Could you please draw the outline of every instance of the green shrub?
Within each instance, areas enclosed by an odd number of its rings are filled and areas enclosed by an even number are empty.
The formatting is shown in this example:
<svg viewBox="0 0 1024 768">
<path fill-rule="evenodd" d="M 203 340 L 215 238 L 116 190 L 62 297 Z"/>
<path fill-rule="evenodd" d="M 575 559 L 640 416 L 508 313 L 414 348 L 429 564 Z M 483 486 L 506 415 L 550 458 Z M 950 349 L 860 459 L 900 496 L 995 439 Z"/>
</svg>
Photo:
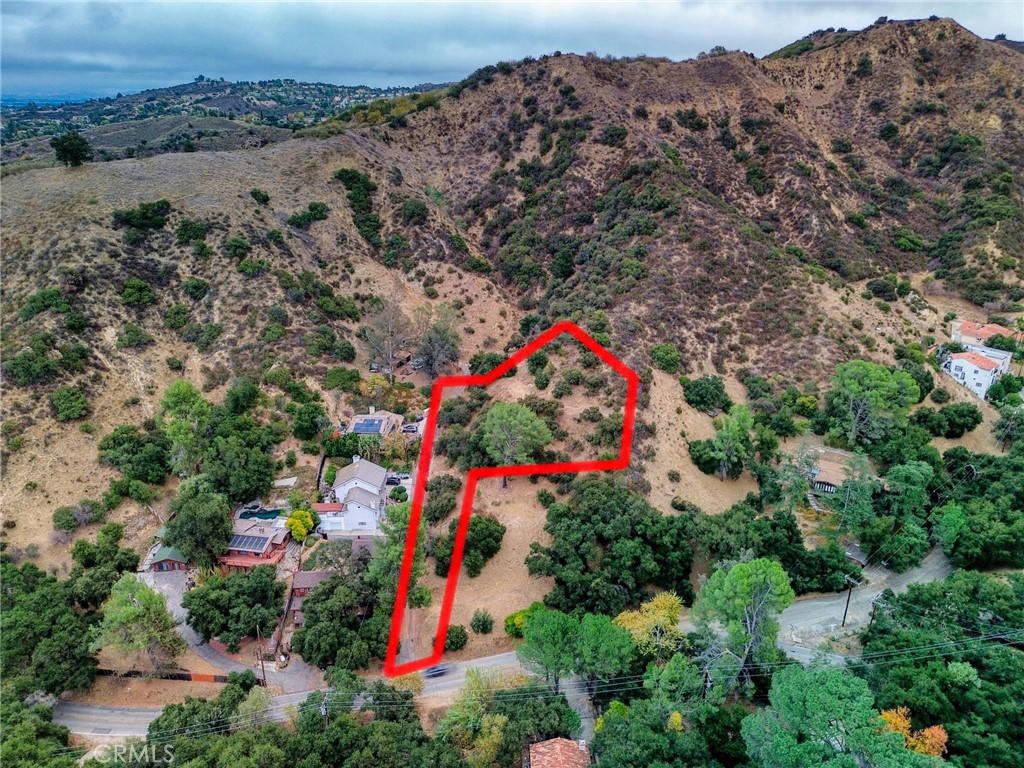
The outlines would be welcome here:
<svg viewBox="0 0 1024 768">
<path fill-rule="evenodd" d="M 78 523 L 70 506 L 65 506 L 57 509 L 52 513 L 52 521 L 54 530 L 71 532 L 78 528 Z"/>
<path fill-rule="evenodd" d="M 604 145 L 614 147 L 624 147 L 628 133 L 628 129 L 622 126 L 606 126 L 598 137 L 597 142 Z"/>
<path fill-rule="evenodd" d="M 189 306 L 182 304 L 175 304 L 166 311 L 164 315 L 164 320 L 167 327 L 175 330 L 182 328 L 188 323 L 190 311 Z"/>
<path fill-rule="evenodd" d="M 116 346 L 119 348 L 136 348 L 145 346 L 153 341 L 153 336 L 148 333 L 137 324 L 130 322 L 126 322 L 121 333 L 116 336 Z"/>
<path fill-rule="evenodd" d="M 65 386 L 57 389 L 51 394 L 50 399 L 55 413 L 55 417 L 58 422 L 73 420 L 85 417 L 90 411 L 89 402 L 78 387 Z"/>
<path fill-rule="evenodd" d="M 180 221 L 177 231 L 177 242 L 181 245 L 204 240 L 206 235 L 206 227 L 204 223 L 188 219 L 184 219 Z"/>
<path fill-rule="evenodd" d="M 537 611 L 544 610 L 545 606 L 540 602 L 534 602 L 527 608 L 513 613 L 507 616 L 504 621 L 504 630 L 506 634 L 514 638 L 522 638 L 524 630 L 530 619 Z"/>
<path fill-rule="evenodd" d="M 493 629 L 493 618 L 488 611 L 481 609 L 475 610 L 471 620 L 470 627 L 474 633 L 483 635 L 490 634 Z"/>
<path fill-rule="evenodd" d="M 277 341 L 284 337 L 286 333 L 285 327 L 278 323 L 269 323 L 265 328 L 261 336 L 261 340 L 270 343 Z"/>
<path fill-rule="evenodd" d="M 237 267 L 237 271 L 249 277 L 259 277 L 265 274 L 270 268 L 270 262 L 264 259 L 243 259 Z"/>
<path fill-rule="evenodd" d="M 267 234 L 267 238 L 274 243 L 283 244 L 285 239 L 283 234 L 280 230 L 276 229 L 270 229 Z"/>
<path fill-rule="evenodd" d="M 465 647 L 468 642 L 469 636 L 467 631 L 463 625 L 453 625 L 448 628 L 444 644 L 444 651 L 458 651 Z"/>
<path fill-rule="evenodd" d="M 767 171 L 759 161 L 755 161 L 746 169 L 746 181 L 753 189 L 758 196 L 762 196 L 769 192 L 773 187 L 773 182 L 768 178 Z"/>
<path fill-rule="evenodd" d="M 401 218 L 404 224 L 409 225 L 421 225 L 426 223 L 428 218 L 428 209 L 426 204 L 423 200 L 417 199 L 408 199 L 403 204 L 401 211 Z"/>
<path fill-rule="evenodd" d="M 899 129 L 896 123 L 888 121 L 879 128 L 879 138 L 884 141 L 890 142 L 899 137 Z"/>
<path fill-rule="evenodd" d="M 115 227 L 127 227 L 136 231 L 158 229 L 165 227 L 167 217 L 171 210 L 171 205 L 169 201 L 163 199 L 155 202 L 141 203 L 136 209 L 118 209 L 113 212 L 113 222 Z M 143 231 L 143 240 L 146 235 Z"/>
<path fill-rule="evenodd" d="M 342 391 L 355 392 L 361 379 L 360 373 L 357 369 L 338 367 L 330 370 L 327 374 L 325 383 L 327 389 L 341 389 Z"/>
<path fill-rule="evenodd" d="M 200 300 L 205 297 L 209 289 L 209 285 L 205 280 L 195 277 L 190 277 L 182 284 L 182 289 L 186 296 L 195 300 Z"/>
<path fill-rule="evenodd" d="M 235 236 L 228 239 L 224 242 L 224 247 L 225 251 L 229 257 L 241 259 L 245 257 L 251 249 L 250 245 L 243 237 Z"/>
<path fill-rule="evenodd" d="M 734 403 L 725 392 L 723 380 L 719 377 L 706 376 L 693 380 L 683 376 L 680 381 L 683 387 L 685 400 L 692 407 L 701 411 L 712 411 L 718 409 L 728 411 Z"/>
<path fill-rule="evenodd" d="M 165 361 L 169 369 L 174 370 L 182 370 L 184 366 L 183 361 L 175 357 L 168 357 Z"/>
<path fill-rule="evenodd" d="M 930 394 L 930 399 L 937 404 L 947 403 L 951 398 L 950 392 L 943 388 L 935 388 Z"/>
<path fill-rule="evenodd" d="M 853 151 L 853 144 L 849 139 L 842 137 L 837 137 L 832 139 L 831 146 L 834 152 L 843 154 L 847 154 Z"/>
<path fill-rule="evenodd" d="M 699 116 L 695 107 L 687 110 L 681 110 L 676 112 L 676 118 L 681 127 L 696 131 L 705 130 L 708 126 L 708 121 Z"/>
<path fill-rule="evenodd" d="M 65 328 L 69 331 L 75 333 L 80 333 L 86 329 L 88 325 L 88 323 L 84 315 L 69 310 L 65 317 Z"/>
<path fill-rule="evenodd" d="M 552 395 L 556 398 L 561 399 L 561 398 L 572 394 L 572 388 L 564 379 L 557 382 L 552 390 Z"/>
<path fill-rule="evenodd" d="M 127 306 L 147 306 L 156 302 L 157 298 L 155 293 L 149 284 L 142 280 L 137 278 L 128 278 L 124 283 L 122 287 L 121 298 L 123 303 Z"/>
<path fill-rule="evenodd" d="M 289 225 L 301 228 L 308 228 L 313 221 L 324 220 L 328 219 L 329 208 L 325 203 L 319 202 L 314 202 L 309 204 L 306 210 L 292 215 L 288 220 Z"/>
<path fill-rule="evenodd" d="M 265 206 L 270 200 L 269 194 L 263 190 L 258 188 L 253 188 L 250 192 L 251 197 L 258 203 Z"/>
<path fill-rule="evenodd" d="M 653 347 L 651 354 L 652 359 L 658 368 L 669 373 L 677 373 L 681 360 L 681 355 L 675 345 L 668 343 L 662 343 Z"/>
<path fill-rule="evenodd" d="M 863 78 L 870 76 L 873 72 L 873 63 L 869 54 L 865 52 L 861 56 L 853 73 L 856 77 Z"/>
<path fill-rule="evenodd" d="M 28 319 L 49 309 L 62 313 L 70 312 L 70 306 L 59 289 L 45 289 L 29 295 L 20 311 L 20 316 L 24 319 Z"/>
</svg>

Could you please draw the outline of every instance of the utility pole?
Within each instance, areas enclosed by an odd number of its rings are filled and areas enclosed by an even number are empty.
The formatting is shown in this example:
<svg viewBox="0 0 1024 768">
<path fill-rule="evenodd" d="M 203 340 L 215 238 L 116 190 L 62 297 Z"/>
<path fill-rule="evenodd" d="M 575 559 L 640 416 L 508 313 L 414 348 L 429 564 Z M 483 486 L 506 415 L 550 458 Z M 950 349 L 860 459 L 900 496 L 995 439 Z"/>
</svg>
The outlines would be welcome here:
<svg viewBox="0 0 1024 768">
<path fill-rule="evenodd" d="M 328 695 L 325 691 L 324 697 L 319 707 L 320 714 L 324 718 L 325 728 L 326 729 L 328 722 Z"/>
<path fill-rule="evenodd" d="M 844 576 L 848 584 L 848 594 L 841 627 L 845 627 L 851 598 L 852 596 L 852 590 L 854 586 L 859 586 L 861 582 L 858 582 L 848 575 Z"/>
<path fill-rule="evenodd" d="M 262 641 L 259 625 L 256 626 L 258 643 L 257 648 L 257 653 L 259 658 L 261 670 L 263 687 L 266 688 L 267 684 L 264 660 Z"/>
</svg>

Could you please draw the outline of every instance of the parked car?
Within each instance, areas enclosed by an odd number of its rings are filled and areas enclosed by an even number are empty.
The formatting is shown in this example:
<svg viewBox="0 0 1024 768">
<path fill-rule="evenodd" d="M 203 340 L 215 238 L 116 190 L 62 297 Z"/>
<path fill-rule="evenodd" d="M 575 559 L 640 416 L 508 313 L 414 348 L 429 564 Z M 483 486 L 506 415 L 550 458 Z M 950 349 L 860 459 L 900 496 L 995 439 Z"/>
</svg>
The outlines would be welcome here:
<svg viewBox="0 0 1024 768">
<path fill-rule="evenodd" d="M 391 475 L 386 477 L 386 485 L 391 486 L 395 486 L 400 485 L 401 479 L 396 475 Z"/>
<path fill-rule="evenodd" d="M 415 424 L 406 424 L 401 427 L 402 433 L 413 434 L 418 432 L 418 426 Z"/>
<path fill-rule="evenodd" d="M 451 670 L 451 665 L 441 664 L 443 665 L 437 665 L 426 669 L 423 674 L 425 678 L 433 678 L 445 675 Z"/>
<path fill-rule="evenodd" d="M 424 368 L 426 364 L 425 358 L 421 357 L 415 357 L 410 362 L 410 366 L 415 372 Z"/>
</svg>

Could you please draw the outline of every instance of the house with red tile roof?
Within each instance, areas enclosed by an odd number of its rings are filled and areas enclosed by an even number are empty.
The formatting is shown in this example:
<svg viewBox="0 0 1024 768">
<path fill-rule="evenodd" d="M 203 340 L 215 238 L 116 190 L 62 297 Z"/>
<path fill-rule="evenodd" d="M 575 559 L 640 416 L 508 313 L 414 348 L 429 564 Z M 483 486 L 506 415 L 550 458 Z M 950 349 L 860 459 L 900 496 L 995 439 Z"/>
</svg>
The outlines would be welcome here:
<svg viewBox="0 0 1024 768">
<path fill-rule="evenodd" d="M 943 364 L 943 370 L 961 385 L 965 387 L 981 399 L 985 399 L 989 388 L 1004 374 L 1008 372 L 1011 355 L 1003 351 L 971 346 L 967 351 L 954 353 L 948 356 Z"/>
<path fill-rule="evenodd" d="M 1024 332 L 1017 332 L 995 323 L 980 324 L 972 321 L 955 321 L 951 322 L 951 339 L 956 343 L 980 345 L 985 346 L 992 337 L 998 335 L 1013 339 L 1019 343 L 1024 343 Z"/>
<path fill-rule="evenodd" d="M 529 750 L 529 759 L 528 768 L 588 768 L 591 764 L 591 757 L 589 751 L 584 743 L 564 738 L 554 738 L 548 740 L 531 744 Z"/>
</svg>

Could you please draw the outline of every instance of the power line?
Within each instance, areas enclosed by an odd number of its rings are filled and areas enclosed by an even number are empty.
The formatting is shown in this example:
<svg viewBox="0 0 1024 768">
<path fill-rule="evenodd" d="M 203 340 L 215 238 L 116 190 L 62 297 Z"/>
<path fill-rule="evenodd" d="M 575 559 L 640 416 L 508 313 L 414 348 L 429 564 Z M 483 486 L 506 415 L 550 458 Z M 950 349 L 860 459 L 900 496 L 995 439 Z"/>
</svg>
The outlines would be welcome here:
<svg viewBox="0 0 1024 768">
<path fill-rule="evenodd" d="M 293 706 L 299 713 L 319 708 L 319 703 L 309 701 L 308 694 L 324 693 L 330 709 L 353 709 L 364 694 L 349 695 L 328 689 L 315 689 L 298 693 L 307 693 L 307 700 L 299 703 L 282 703 L 271 706 L 265 712 L 246 715 L 234 715 L 208 723 L 165 730 L 147 735 L 147 743 L 167 743 L 182 736 L 195 737 L 225 732 L 235 729 L 255 726 L 273 721 L 272 715 L 283 715 Z M 847 660 L 854 665 L 875 666 L 923 661 L 962 652 L 967 647 L 1000 640 L 1024 641 L 1024 627 L 977 637 L 871 653 Z M 553 691 L 520 692 L 515 689 L 489 691 L 480 695 L 481 700 L 502 694 L 503 701 L 511 701 L 556 698 L 577 686 L 577 690 L 586 690 L 586 681 L 567 679 L 558 694 Z M 593 686 L 594 693 L 613 693 L 639 690 L 644 687 L 645 675 L 628 675 L 599 680 Z M 373 709 L 402 708 L 415 707 L 415 702 L 403 697 L 375 696 L 371 695 L 366 708 Z M 751 664 L 750 677 L 769 677 L 777 670 L 799 662 L 787 661 Z M 71 754 L 78 750 L 67 747 L 64 752 Z"/>
</svg>

